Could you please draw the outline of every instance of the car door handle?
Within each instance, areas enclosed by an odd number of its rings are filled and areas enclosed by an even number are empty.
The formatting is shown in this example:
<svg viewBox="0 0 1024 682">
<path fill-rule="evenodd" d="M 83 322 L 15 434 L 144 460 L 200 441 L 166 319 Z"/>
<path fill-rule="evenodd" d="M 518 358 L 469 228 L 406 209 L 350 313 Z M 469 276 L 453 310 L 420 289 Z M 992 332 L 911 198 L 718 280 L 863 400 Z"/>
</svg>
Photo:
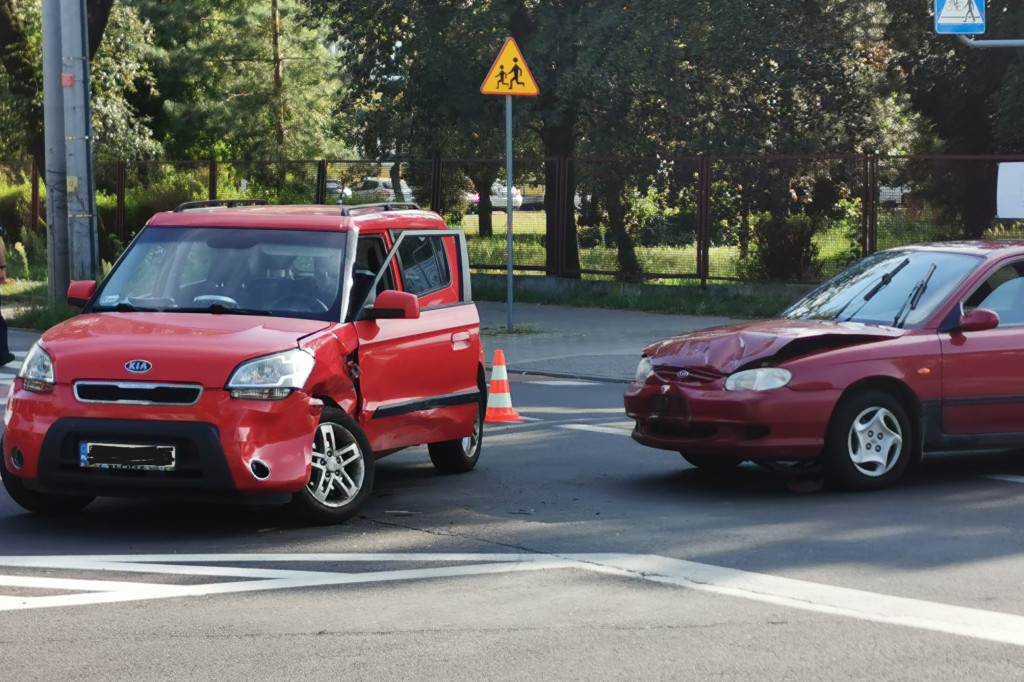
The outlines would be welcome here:
<svg viewBox="0 0 1024 682">
<path fill-rule="evenodd" d="M 454 350 L 461 350 L 469 347 L 471 336 L 469 332 L 458 332 L 452 334 L 451 339 L 452 345 Z"/>
</svg>

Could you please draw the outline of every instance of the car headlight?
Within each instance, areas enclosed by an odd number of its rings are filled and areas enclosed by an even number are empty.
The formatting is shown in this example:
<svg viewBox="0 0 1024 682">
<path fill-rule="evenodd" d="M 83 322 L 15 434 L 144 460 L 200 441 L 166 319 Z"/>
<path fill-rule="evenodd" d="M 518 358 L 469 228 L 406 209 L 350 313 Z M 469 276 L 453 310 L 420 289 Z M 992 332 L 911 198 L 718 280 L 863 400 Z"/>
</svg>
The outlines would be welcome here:
<svg viewBox="0 0 1024 682">
<path fill-rule="evenodd" d="M 637 367 L 634 380 L 637 382 L 644 382 L 650 377 L 653 372 L 653 365 L 649 357 L 643 355 Z"/>
<path fill-rule="evenodd" d="M 23 380 L 22 386 L 25 390 L 42 393 L 52 392 L 55 384 L 53 363 L 51 357 L 45 352 L 37 341 L 28 352 L 17 375 Z"/>
<path fill-rule="evenodd" d="M 749 390 L 754 391 L 764 391 L 776 389 L 786 386 L 792 377 L 791 372 L 785 369 L 769 367 L 742 371 L 733 374 L 728 377 L 725 383 L 726 390 L 733 391 Z"/>
<path fill-rule="evenodd" d="M 294 349 L 253 359 L 241 364 L 233 373 L 227 384 L 233 398 L 256 400 L 280 400 L 287 397 L 294 391 L 303 387 L 314 367 L 315 361 L 311 355 L 299 349 Z"/>
</svg>

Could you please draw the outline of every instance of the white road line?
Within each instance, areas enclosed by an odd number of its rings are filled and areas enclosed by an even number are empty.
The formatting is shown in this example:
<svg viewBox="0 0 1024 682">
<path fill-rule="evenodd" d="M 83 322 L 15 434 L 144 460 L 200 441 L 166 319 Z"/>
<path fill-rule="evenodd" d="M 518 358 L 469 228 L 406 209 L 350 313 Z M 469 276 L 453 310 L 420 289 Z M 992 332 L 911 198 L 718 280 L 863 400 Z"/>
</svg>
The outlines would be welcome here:
<svg viewBox="0 0 1024 682">
<path fill-rule="evenodd" d="M 566 387 L 581 386 L 591 386 L 598 385 L 597 382 L 581 380 L 545 380 L 541 381 L 531 381 L 523 382 L 534 385 Z"/>
<path fill-rule="evenodd" d="M 1024 646 L 1024 616 L 868 592 L 652 555 L 612 554 L 404 554 L 229 554 L 0 557 L 0 566 L 15 567 L 241 577 L 245 580 L 191 585 L 176 585 L 22 576 L 0 576 L 0 585 L 82 591 L 77 594 L 44 596 L 0 596 L 0 611 L 69 606 L 179 597 L 403 580 L 428 579 L 548 569 L 576 569 L 675 586 L 814 612 Z M 313 562 L 334 564 L 356 562 L 431 564 L 439 561 L 455 565 L 355 572 L 262 569 L 250 564 L 283 563 L 295 564 Z M 248 566 L 211 566 L 211 564 L 244 563 Z"/>
<path fill-rule="evenodd" d="M 1009 614 L 886 595 L 678 560 L 655 556 L 619 556 L 599 560 L 600 569 L 610 570 L 619 569 L 647 580 L 827 614 L 846 616 L 863 620 L 959 635 L 1020 646 L 1024 646 L 1024 617 Z"/>
<path fill-rule="evenodd" d="M 559 428 L 573 430 L 585 431 L 630 437 L 632 433 L 632 429 L 614 427 L 580 424 L 565 424 L 556 426 Z"/>
<path fill-rule="evenodd" d="M 1007 482 L 1018 483 L 1024 483 L 1024 476 L 1014 475 L 1002 475 L 997 474 L 993 475 L 986 475 L 982 477 L 985 478 Z"/>
</svg>

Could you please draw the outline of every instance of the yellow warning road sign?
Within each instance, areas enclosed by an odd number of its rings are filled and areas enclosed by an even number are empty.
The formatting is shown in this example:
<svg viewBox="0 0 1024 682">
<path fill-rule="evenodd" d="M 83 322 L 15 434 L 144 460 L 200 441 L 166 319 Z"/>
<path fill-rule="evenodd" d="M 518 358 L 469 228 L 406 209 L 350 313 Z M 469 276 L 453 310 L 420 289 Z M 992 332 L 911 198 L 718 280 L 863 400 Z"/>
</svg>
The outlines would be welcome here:
<svg viewBox="0 0 1024 682">
<path fill-rule="evenodd" d="M 537 85 L 514 39 L 508 37 L 480 89 L 483 94 L 496 95 L 536 96 L 540 93 Z"/>
</svg>

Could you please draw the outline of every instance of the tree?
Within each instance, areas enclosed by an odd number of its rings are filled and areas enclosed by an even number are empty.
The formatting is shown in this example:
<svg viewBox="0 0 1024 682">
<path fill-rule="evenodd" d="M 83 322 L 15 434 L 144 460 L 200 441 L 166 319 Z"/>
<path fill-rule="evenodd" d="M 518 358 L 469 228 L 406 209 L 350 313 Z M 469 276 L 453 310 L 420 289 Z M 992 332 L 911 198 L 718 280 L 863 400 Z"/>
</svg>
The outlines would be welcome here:
<svg viewBox="0 0 1024 682">
<path fill-rule="evenodd" d="M 42 104 L 42 83 L 39 30 L 41 26 L 38 7 L 27 0 L 0 0 L 0 60 L 7 91 L 13 98 L 12 109 L 23 114 L 20 120 L 24 127 L 24 137 L 28 152 L 36 161 L 39 168 L 44 168 L 44 146 Z M 86 0 L 86 15 L 90 60 L 94 56 L 101 42 L 115 0 Z"/>
<path fill-rule="evenodd" d="M 935 34 L 931 13 L 919 3 L 908 0 L 887 0 L 891 20 L 888 29 L 893 54 L 890 68 L 906 81 L 912 105 L 930 125 L 931 135 L 922 152 L 974 155 L 1023 151 L 1024 144 L 1019 115 L 1024 112 L 1024 49 L 982 49 L 965 46 L 953 36 Z M 995 215 L 995 166 L 935 161 L 929 170 L 933 178 L 930 199 L 963 217 L 965 237 L 980 237 Z M 1024 14 L 1017 4 L 1004 0 L 990 0 L 987 4 L 987 28 L 983 39 L 1024 38 Z"/>
<path fill-rule="evenodd" d="M 222 3 L 211 0 L 128 0 L 154 28 L 159 59 L 153 67 L 158 89 L 143 94 L 139 107 L 153 119 L 155 134 L 170 155 L 177 158 L 268 159 L 335 158 L 344 154 L 347 146 L 339 137 L 342 116 L 335 105 L 341 83 L 340 56 L 328 48 L 323 30 L 299 22 L 297 3 L 292 0 L 228 0 Z"/>
</svg>

